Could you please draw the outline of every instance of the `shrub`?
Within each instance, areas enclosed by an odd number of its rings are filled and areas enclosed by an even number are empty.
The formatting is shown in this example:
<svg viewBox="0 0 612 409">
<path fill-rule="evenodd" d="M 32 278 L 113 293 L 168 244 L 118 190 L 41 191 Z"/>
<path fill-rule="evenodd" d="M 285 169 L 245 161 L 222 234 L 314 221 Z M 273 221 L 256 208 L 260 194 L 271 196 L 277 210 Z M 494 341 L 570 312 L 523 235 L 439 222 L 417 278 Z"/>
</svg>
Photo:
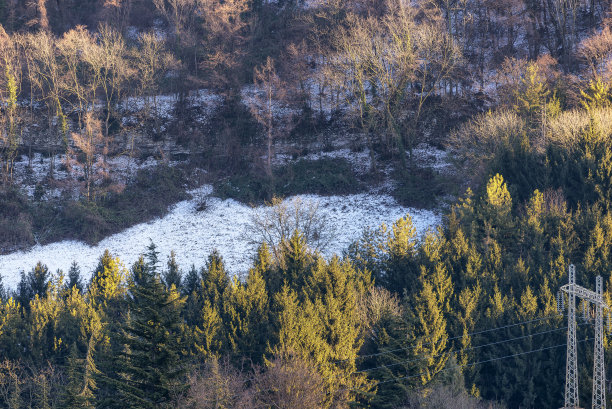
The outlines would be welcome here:
<svg viewBox="0 0 612 409">
<path fill-rule="evenodd" d="M 231 177 L 215 185 L 215 192 L 222 198 L 231 198 L 246 203 L 260 203 L 271 200 L 275 196 L 288 196 L 307 193 L 323 195 L 346 194 L 358 192 L 361 188 L 348 161 L 341 158 L 325 158 L 317 160 L 303 160 L 273 169 L 274 178 L 270 178 L 264 175 L 250 174 Z"/>
</svg>

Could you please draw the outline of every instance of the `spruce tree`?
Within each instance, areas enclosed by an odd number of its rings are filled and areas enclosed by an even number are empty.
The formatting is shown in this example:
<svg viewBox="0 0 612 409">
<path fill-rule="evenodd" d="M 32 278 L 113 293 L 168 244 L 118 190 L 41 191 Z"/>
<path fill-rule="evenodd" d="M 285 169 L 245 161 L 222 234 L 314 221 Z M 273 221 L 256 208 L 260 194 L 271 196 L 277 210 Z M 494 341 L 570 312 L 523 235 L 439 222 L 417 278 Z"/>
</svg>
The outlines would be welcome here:
<svg viewBox="0 0 612 409">
<path fill-rule="evenodd" d="M 439 372 L 443 370 L 449 357 L 447 343 L 448 338 L 447 329 L 447 321 L 444 312 L 444 303 L 443 296 L 436 291 L 434 280 L 423 271 L 419 280 L 419 291 L 412 302 L 412 308 L 408 309 L 410 316 L 409 320 L 412 324 L 412 330 L 417 337 L 414 352 L 420 359 L 419 364 L 419 380 L 422 385 L 428 384 Z"/>
<path fill-rule="evenodd" d="M 186 303 L 183 311 L 183 315 L 188 326 L 193 327 L 199 322 L 199 318 L 202 306 L 201 290 L 202 286 L 201 274 L 193 264 L 191 268 L 185 277 L 181 291 L 182 295 L 186 297 Z"/>
<path fill-rule="evenodd" d="M 234 354 L 239 358 L 248 358 L 259 364 L 263 359 L 270 331 L 269 314 L 269 299 L 265 284 L 258 268 L 252 268 L 249 272 L 246 283 L 242 283 L 235 279 L 228 291 L 224 304 L 224 318 L 228 341 Z"/>
<path fill-rule="evenodd" d="M 409 215 L 396 221 L 393 225 L 391 230 L 388 234 L 385 246 L 387 256 L 384 263 L 384 272 L 381 277 L 379 284 L 390 290 L 401 294 L 405 289 L 411 294 L 417 281 L 419 272 L 415 258 L 417 253 L 416 248 L 417 241 L 416 230 Z"/>
<path fill-rule="evenodd" d="M 77 346 L 73 342 L 67 362 L 67 369 L 66 373 L 67 379 L 67 384 L 63 392 L 61 399 L 61 407 L 65 408 L 84 409 L 92 409 L 95 407 L 94 394 L 96 387 L 96 383 L 93 377 L 95 370 L 92 357 L 89 353 L 89 349 L 86 357 L 81 359 Z"/>
<path fill-rule="evenodd" d="M 176 255 L 174 251 L 171 251 L 170 255 L 167 262 L 167 267 L 163 275 L 163 280 L 165 285 L 169 290 L 174 284 L 174 288 L 181 291 L 181 285 L 182 275 L 178 265 L 176 261 Z"/>
<path fill-rule="evenodd" d="M 28 273 L 27 281 L 30 291 L 31 296 L 33 297 L 37 295 L 40 297 L 44 297 L 46 294 L 49 287 L 50 279 L 50 273 L 46 265 L 39 261 L 34 268 Z"/>
<path fill-rule="evenodd" d="M 181 311 L 185 301 L 174 289 L 168 290 L 149 263 L 142 258 L 133 266 L 128 295 L 129 316 L 122 328 L 123 332 L 124 351 L 119 359 L 120 379 L 117 385 L 124 404 L 132 408 L 158 408 L 169 407 L 172 397 L 184 390 L 186 366 L 181 360 L 184 343 L 184 326 L 181 319 Z"/>
<path fill-rule="evenodd" d="M 81 273 L 80 269 L 77 263 L 73 261 L 68 272 L 68 279 L 66 283 L 66 289 L 70 289 L 76 287 L 82 294 L 84 290 L 84 285 L 82 280 Z"/>
<path fill-rule="evenodd" d="M 305 283 L 305 277 L 308 275 L 314 261 L 303 234 L 295 229 L 290 238 L 282 241 L 281 245 L 279 267 L 278 273 L 273 276 L 271 280 L 266 283 L 272 293 L 277 293 L 286 282 L 292 289 L 298 290 L 303 287 Z"/>
</svg>

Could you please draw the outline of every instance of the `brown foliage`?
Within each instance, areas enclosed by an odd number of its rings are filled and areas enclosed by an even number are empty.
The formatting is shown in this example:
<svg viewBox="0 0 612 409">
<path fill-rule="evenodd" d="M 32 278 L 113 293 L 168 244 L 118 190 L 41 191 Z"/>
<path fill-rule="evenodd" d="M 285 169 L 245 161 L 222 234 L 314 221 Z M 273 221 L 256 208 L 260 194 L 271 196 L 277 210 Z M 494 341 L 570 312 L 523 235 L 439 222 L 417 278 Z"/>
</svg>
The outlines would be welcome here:
<svg viewBox="0 0 612 409">
<path fill-rule="evenodd" d="M 68 165 L 77 165 L 82 171 L 84 183 L 83 189 L 86 197 L 89 201 L 92 197 L 92 190 L 95 184 L 107 175 L 106 168 L 102 156 L 108 154 L 108 145 L 102 132 L 100 121 L 94 118 L 92 112 L 87 112 L 84 117 L 84 129 L 80 132 L 72 133 L 72 139 L 76 148 L 81 152 L 79 154 L 70 148 L 67 157 Z"/>
<path fill-rule="evenodd" d="M 274 60 L 268 56 L 266 63 L 255 68 L 254 73 L 254 79 L 255 91 L 252 99 L 250 100 L 249 107 L 254 118 L 264 127 L 266 134 L 267 157 L 266 162 L 266 171 L 268 176 L 272 176 L 273 141 L 279 137 L 286 128 L 286 124 L 290 117 L 286 110 L 286 85 L 279 77 L 276 72 Z"/>
<path fill-rule="evenodd" d="M 203 28 L 206 36 L 202 44 L 205 55 L 200 67 L 209 75 L 208 85 L 217 89 L 235 94 L 238 80 L 237 70 L 240 66 L 245 53 L 244 45 L 248 37 L 248 26 L 243 17 L 249 9 L 250 2 L 246 0 L 203 0 L 198 3 L 198 13 L 204 17 Z"/>
<path fill-rule="evenodd" d="M 181 399 L 178 407 L 193 409 L 248 409 L 253 408 L 251 392 L 247 387 L 247 379 L 245 374 L 232 367 L 226 359 L 221 361 L 217 358 L 213 358 L 206 363 L 202 369 L 190 377 L 190 386 L 188 394 L 185 398 Z"/>
<path fill-rule="evenodd" d="M 313 366 L 303 359 L 291 354 L 283 354 L 274 358 L 270 363 L 267 370 L 256 373 L 253 382 L 253 388 L 255 392 L 255 402 L 258 406 L 282 409 L 315 409 L 324 407 L 326 396 L 324 383 L 321 377 Z"/>
<path fill-rule="evenodd" d="M 592 78 L 602 77 L 607 80 L 612 79 L 612 33 L 609 26 L 605 26 L 602 31 L 582 41 L 579 47 L 579 54 L 587 64 Z"/>
</svg>

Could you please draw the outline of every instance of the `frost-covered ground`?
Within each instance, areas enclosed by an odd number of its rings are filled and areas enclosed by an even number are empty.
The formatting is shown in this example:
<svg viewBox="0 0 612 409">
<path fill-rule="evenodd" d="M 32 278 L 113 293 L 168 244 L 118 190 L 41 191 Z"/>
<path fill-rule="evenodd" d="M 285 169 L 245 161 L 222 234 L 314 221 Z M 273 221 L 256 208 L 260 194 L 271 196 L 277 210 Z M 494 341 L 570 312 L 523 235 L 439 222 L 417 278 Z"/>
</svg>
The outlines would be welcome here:
<svg viewBox="0 0 612 409">
<path fill-rule="evenodd" d="M 41 183 L 45 184 L 43 199 L 58 199 L 62 197 L 68 197 L 74 199 L 78 199 L 79 193 L 76 181 L 83 173 L 79 164 L 72 164 L 72 172 L 68 172 L 65 163 L 67 157 L 63 154 L 55 155 L 54 162 L 53 181 L 48 180 L 51 162 L 49 157 L 37 152 L 32 155 L 31 162 L 26 154 L 20 155 L 16 160 L 14 166 L 14 177 L 16 183 L 29 197 L 33 197 L 37 184 Z M 116 183 L 127 183 L 140 169 L 151 169 L 163 162 L 150 156 L 144 159 L 132 158 L 126 154 L 107 158 L 106 169 Z M 174 161 L 167 162 L 171 167 L 179 163 Z M 97 165 L 94 170 L 101 171 Z"/>
<path fill-rule="evenodd" d="M 176 253 L 178 262 L 183 270 L 187 270 L 191 265 L 202 266 L 212 250 L 217 249 L 224 258 L 229 271 L 235 275 L 247 271 L 254 256 L 256 245 L 250 236 L 249 229 L 254 209 L 233 200 L 222 200 L 211 196 L 212 188 L 207 185 L 191 192 L 193 199 L 177 203 L 165 217 L 134 226 L 118 234 L 108 237 L 93 247 L 77 241 L 66 241 L 35 247 L 28 251 L 11 253 L 0 257 L 0 273 L 6 286 L 13 288 L 18 283 L 20 271 L 30 271 L 37 261 L 42 261 L 54 272 L 59 269 L 67 272 L 73 260 L 78 263 L 84 278 L 88 278 L 103 250 L 108 249 L 128 266 L 135 262 L 140 254 L 145 252 L 151 239 L 157 246 L 163 261 L 173 249 Z M 358 238 L 365 227 L 378 227 L 382 222 L 389 224 L 409 213 L 418 232 L 422 233 L 440 223 L 440 215 L 428 210 L 418 210 L 400 206 L 392 197 L 384 195 L 358 194 L 356 195 L 322 197 L 311 195 L 299 196 L 304 201 L 318 201 L 319 208 L 335 233 L 333 243 L 323 251 L 326 258 L 334 254 L 341 254 L 352 241 Z M 205 199 L 207 208 L 202 211 L 196 210 Z"/>
</svg>

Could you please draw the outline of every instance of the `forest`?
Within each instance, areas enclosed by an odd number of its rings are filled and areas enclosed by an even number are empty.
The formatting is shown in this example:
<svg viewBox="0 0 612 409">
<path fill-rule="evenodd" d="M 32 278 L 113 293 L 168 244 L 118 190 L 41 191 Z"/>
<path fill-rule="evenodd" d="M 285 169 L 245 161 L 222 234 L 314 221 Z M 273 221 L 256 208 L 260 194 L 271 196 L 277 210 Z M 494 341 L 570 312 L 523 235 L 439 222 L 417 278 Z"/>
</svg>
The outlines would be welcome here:
<svg viewBox="0 0 612 409">
<path fill-rule="evenodd" d="M 576 264 L 578 284 L 594 289 L 596 275 L 604 277 L 604 298 L 612 304 L 612 5 L 603 0 L 0 0 L 0 255 L 68 239 L 94 244 L 115 233 L 167 214 L 169 207 L 189 196 L 188 190 L 209 183 L 217 196 L 271 209 L 270 219 L 256 221 L 262 233 L 248 271 L 238 275 L 216 250 L 193 266 L 179 264 L 180 248 L 166 257 L 152 241 L 142 243 L 142 256 L 134 263 L 105 250 L 92 272 L 74 263 L 67 271 L 51 271 L 48 260 L 27 260 L 33 268 L 14 272 L 18 286 L 0 285 L 0 408 L 330 408 L 449 409 L 558 408 L 564 405 L 567 315 L 559 307 L 558 291 L 568 280 L 568 265 Z M 442 222 L 419 235 L 410 215 L 365 230 L 340 255 L 323 257 L 325 221 L 309 208 L 307 221 L 293 225 L 281 216 L 282 198 L 299 194 L 344 195 L 358 192 L 388 193 L 400 204 L 440 212 Z M 593 354 L 593 312 L 585 303 L 577 326 L 581 407 L 590 406 Z M 449 162 L 443 168 L 424 160 L 424 152 L 443 152 Z M 611 335 L 605 332 L 606 370 L 612 371 Z M 322 156 L 342 149 L 350 154 Z"/>
</svg>

